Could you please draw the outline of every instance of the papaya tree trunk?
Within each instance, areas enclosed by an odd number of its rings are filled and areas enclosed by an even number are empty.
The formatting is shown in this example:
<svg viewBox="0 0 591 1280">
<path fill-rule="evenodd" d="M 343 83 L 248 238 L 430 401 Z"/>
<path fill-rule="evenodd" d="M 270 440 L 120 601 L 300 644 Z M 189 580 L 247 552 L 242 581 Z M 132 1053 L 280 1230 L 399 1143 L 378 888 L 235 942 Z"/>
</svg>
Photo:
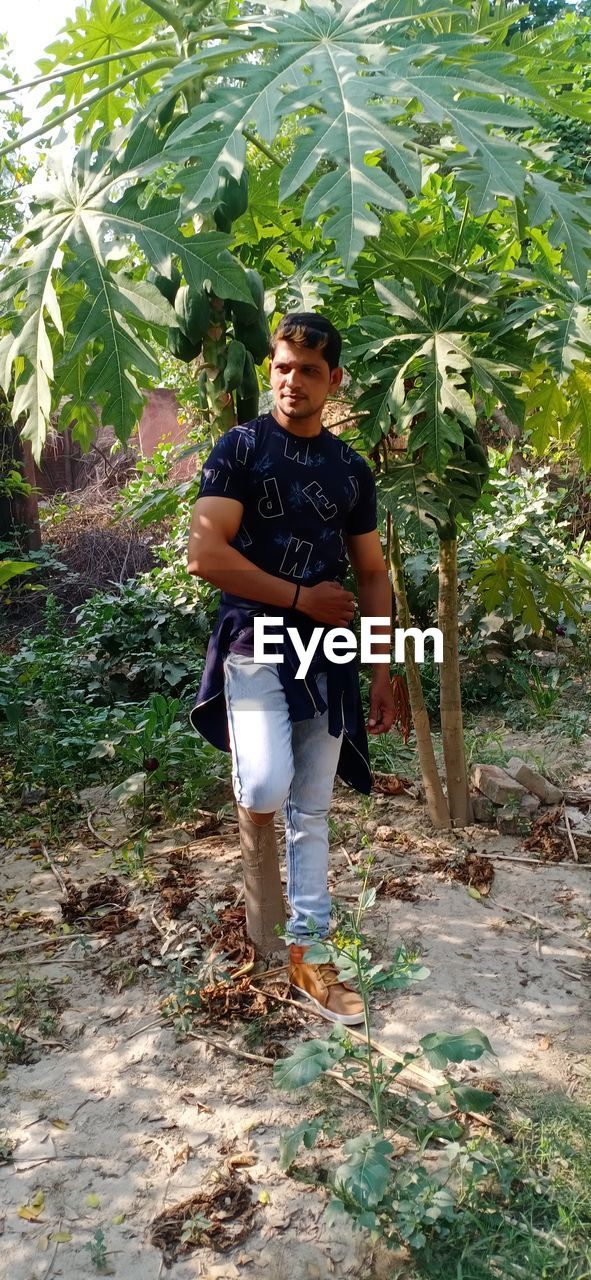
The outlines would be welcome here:
<svg viewBox="0 0 591 1280">
<path fill-rule="evenodd" d="M 37 480 L 30 442 L 20 438 L 18 427 L 9 421 L 6 403 L 0 400 L 0 538 L 12 538 L 18 534 L 22 552 L 38 551 L 42 545 L 41 540 L 37 494 Z M 2 478 L 12 472 L 20 473 L 29 488 L 29 492 L 10 491 L 10 487 L 3 493 Z"/>
<path fill-rule="evenodd" d="M 424 698 L 419 669 L 414 657 L 412 639 L 407 639 L 405 643 L 405 666 L 410 703 L 429 818 L 436 829 L 447 829 L 451 826 L 449 810 L 437 769 L 429 720 Z M 397 610 L 397 622 L 405 630 L 409 629 L 411 622 L 405 584 L 399 537 L 390 513 L 388 513 L 388 532 L 389 560 Z"/>
<path fill-rule="evenodd" d="M 440 706 L 443 748 L 449 809 L 454 827 L 462 827 L 472 822 L 473 816 L 466 767 L 459 665 L 458 630 L 457 538 L 439 540 L 439 593 L 438 624 L 443 636 L 443 660 L 440 671 Z"/>
</svg>

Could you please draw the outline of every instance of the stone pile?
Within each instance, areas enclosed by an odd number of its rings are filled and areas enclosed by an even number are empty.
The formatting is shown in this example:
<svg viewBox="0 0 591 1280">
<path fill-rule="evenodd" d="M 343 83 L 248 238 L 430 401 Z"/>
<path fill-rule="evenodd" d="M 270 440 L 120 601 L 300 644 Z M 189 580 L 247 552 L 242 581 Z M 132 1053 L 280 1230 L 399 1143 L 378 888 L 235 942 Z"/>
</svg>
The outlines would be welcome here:
<svg viewBox="0 0 591 1280">
<path fill-rule="evenodd" d="M 541 806 L 553 806 L 562 802 L 564 797 L 562 791 L 518 757 L 512 757 L 505 768 L 489 764 L 475 765 L 472 774 L 472 781 L 476 791 L 472 796 L 474 820 L 489 826 L 495 826 L 503 834 L 519 834 L 531 823 Z"/>
</svg>

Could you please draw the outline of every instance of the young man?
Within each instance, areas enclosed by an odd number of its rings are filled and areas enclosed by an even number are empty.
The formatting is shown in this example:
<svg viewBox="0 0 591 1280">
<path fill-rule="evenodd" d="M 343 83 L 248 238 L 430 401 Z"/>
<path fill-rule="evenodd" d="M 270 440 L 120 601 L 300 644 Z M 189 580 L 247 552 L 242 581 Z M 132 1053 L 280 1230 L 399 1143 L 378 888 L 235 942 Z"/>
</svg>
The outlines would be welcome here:
<svg viewBox="0 0 591 1280">
<path fill-rule="evenodd" d="M 306 647 L 315 628 L 348 628 L 355 611 L 355 597 L 343 587 L 348 555 L 356 577 L 360 616 L 391 618 L 391 590 L 376 524 L 376 495 L 372 472 L 360 455 L 322 426 L 321 415 L 327 397 L 342 381 L 341 337 L 331 323 L 315 313 L 293 313 L 284 317 L 272 338 L 270 374 L 274 411 L 230 430 L 217 442 L 205 464 L 190 533 L 188 570 L 222 589 L 219 617 L 211 638 L 192 723 L 212 744 L 232 752 L 232 775 L 245 869 L 251 868 L 246 897 L 249 933 L 261 937 L 256 900 L 271 891 L 271 924 L 284 918 L 279 879 L 269 888 L 276 853 L 274 814 L 282 806 L 286 825 L 287 894 L 291 912 L 288 929 L 290 982 L 330 1020 L 352 1024 L 363 1021 L 362 1001 L 331 964 L 306 964 L 305 945 L 328 932 L 330 905 L 328 889 L 328 815 L 335 773 L 366 795 L 372 788 L 366 730 L 377 735 L 392 727 L 393 709 L 388 662 L 373 665 L 368 723 L 364 726 L 356 662 L 330 661 L 319 643 L 304 678 L 298 678 L 301 645 L 290 640 L 287 628 L 295 628 Z M 283 619 L 282 647 L 275 662 L 254 662 L 254 617 Z M 389 642 L 380 647 L 389 656 Z"/>
</svg>

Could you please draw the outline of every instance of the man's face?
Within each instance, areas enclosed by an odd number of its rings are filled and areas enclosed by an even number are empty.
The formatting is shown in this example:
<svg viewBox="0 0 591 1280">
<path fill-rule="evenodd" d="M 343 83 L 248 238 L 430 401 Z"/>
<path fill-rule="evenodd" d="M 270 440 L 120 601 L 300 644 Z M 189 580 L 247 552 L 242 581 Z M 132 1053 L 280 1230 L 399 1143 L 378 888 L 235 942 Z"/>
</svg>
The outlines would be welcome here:
<svg viewBox="0 0 591 1280">
<path fill-rule="evenodd" d="M 343 371 L 340 367 L 331 371 L 322 353 L 281 339 L 277 344 L 270 368 L 270 382 L 276 405 L 286 417 L 295 420 L 311 417 L 322 409 L 329 392 L 340 385 Z"/>
</svg>

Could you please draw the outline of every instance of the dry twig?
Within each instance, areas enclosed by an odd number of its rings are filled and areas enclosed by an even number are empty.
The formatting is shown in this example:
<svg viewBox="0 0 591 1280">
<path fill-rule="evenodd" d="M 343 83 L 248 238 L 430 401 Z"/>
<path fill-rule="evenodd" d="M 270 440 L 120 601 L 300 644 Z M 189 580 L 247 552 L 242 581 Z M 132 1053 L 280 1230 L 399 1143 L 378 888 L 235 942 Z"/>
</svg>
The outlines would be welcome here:
<svg viewBox="0 0 591 1280">
<path fill-rule="evenodd" d="M 574 839 L 570 822 L 566 808 L 565 808 L 563 813 L 568 838 L 573 854 L 575 862 L 579 863 L 579 858 L 577 848 Z"/>
<path fill-rule="evenodd" d="M 567 938 L 573 947 L 577 947 L 591 954 L 591 946 L 583 940 L 575 936 L 571 930 L 567 930 L 553 923 L 546 921 L 512 906 L 508 906 L 495 900 L 491 901 L 482 901 L 482 905 L 488 909 L 498 908 L 510 915 L 519 916 L 544 929 L 549 932 L 559 934 Z"/>
</svg>

